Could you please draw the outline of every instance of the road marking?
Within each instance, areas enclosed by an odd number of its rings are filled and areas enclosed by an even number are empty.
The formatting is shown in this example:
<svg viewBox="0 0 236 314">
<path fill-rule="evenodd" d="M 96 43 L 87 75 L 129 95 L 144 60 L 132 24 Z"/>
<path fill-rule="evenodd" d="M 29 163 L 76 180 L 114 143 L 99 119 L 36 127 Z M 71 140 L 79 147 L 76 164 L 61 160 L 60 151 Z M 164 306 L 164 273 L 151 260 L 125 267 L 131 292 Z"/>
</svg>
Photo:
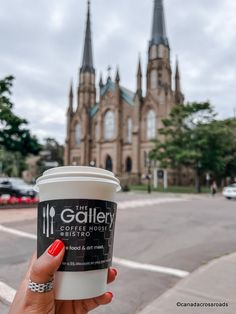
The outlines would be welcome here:
<svg viewBox="0 0 236 314">
<path fill-rule="evenodd" d="M 145 264 L 132 261 L 115 257 L 114 256 L 113 261 L 114 263 L 119 265 L 134 269 L 146 270 L 147 271 L 162 273 L 175 276 L 182 278 L 183 278 L 189 275 L 189 273 L 185 271 L 176 269 L 163 267 L 150 264 Z M 1 225 L 0 226 L 0 231 L 1 231 L 12 234 L 27 238 L 36 240 L 37 236 L 33 234 L 29 233 L 28 233 L 14 229 L 5 227 Z"/>
<path fill-rule="evenodd" d="M 8 302 L 8 303 L 12 303 L 13 300 L 15 296 L 16 292 L 16 290 L 15 290 L 3 282 L 0 281 L 0 299 L 2 299 Z"/>
<path fill-rule="evenodd" d="M 134 200 L 124 201 L 118 202 L 118 209 L 136 208 L 139 207 L 156 205 L 166 203 L 180 202 L 184 202 L 188 200 L 187 199 L 175 198 L 167 199 L 163 198 L 163 199 L 154 198 L 152 199 L 148 199 Z"/>
<path fill-rule="evenodd" d="M 37 236 L 33 234 L 25 232 L 19 230 L 6 227 L 2 225 L 0 225 L 0 231 L 1 231 L 15 235 L 22 237 L 33 239 L 37 239 Z"/>
<path fill-rule="evenodd" d="M 189 272 L 188 272 L 181 270 L 170 268 L 159 266 L 154 265 L 150 264 L 145 264 L 132 261 L 124 259 L 114 257 L 113 260 L 114 263 L 118 265 L 127 267 L 129 268 L 143 270 L 153 272 L 161 273 L 171 275 L 178 277 L 183 278 L 189 275 Z"/>
</svg>

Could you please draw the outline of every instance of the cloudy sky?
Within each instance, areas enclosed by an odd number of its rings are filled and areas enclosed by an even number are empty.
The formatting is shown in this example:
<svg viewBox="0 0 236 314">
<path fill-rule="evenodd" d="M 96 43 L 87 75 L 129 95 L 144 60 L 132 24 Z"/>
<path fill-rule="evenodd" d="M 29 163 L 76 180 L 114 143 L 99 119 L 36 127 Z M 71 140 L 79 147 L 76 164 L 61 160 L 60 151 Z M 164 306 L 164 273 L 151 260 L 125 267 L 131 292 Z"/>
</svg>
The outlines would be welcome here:
<svg viewBox="0 0 236 314">
<path fill-rule="evenodd" d="M 63 144 L 65 137 L 65 116 L 70 79 L 73 78 L 75 88 L 77 84 L 78 70 L 81 64 L 85 28 L 86 6 L 86 0 L 41 0 L 37 1 L 27 0 L 0 0 L 0 78 L 13 74 L 16 78 L 13 91 L 13 97 L 16 113 L 28 119 L 32 132 L 41 139 L 51 136 Z M 236 103 L 236 0 L 164 0 L 167 29 L 172 55 L 172 65 L 174 65 L 176 54 L 179 57 L 183 90 L 187 101 L 199 101 L 210 100 L 215 107 L 220 117 L 232 117 Z M 135 91 L 136 74 L 138 54 L 141 54 L 142 63 L 144 74 L 146 71 L 148 42 L 151 32 L 153 0 L 92 0 L 92 26 L 94 61 L 98 81 L 101 70 L 107 77 L 107 66 L 111 64 L 113 77 L 117 64 L 120 70 L 121 84 Z"/>
</svg>

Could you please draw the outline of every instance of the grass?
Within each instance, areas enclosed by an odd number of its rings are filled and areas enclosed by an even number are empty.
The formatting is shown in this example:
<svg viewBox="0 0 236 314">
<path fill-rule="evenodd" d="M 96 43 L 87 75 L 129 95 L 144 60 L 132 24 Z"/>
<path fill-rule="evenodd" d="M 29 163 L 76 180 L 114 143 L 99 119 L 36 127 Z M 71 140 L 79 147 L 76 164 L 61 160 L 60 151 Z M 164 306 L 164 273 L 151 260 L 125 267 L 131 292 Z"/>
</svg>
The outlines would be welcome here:
<svg viewBox="0 0 236 314">
<path fill-rule="evenodd" d="M 185 193 L 192 194 L 196 193 L 196 191 L 195 187 L 191 186 L 171 186 L 167 188 L 169 189 L 164 189 L 163 187 L 159 187 L 155 189 L 152 186 L 152 191 L 158 192 L 171 193 Z M 147 191 L 147 185 L 132 185 L 130 186 L 129 186 L 131 191 Z M 202 193 L 210 193 L 210 189 L 206 187 L 202 187 Z"/>
</svg>

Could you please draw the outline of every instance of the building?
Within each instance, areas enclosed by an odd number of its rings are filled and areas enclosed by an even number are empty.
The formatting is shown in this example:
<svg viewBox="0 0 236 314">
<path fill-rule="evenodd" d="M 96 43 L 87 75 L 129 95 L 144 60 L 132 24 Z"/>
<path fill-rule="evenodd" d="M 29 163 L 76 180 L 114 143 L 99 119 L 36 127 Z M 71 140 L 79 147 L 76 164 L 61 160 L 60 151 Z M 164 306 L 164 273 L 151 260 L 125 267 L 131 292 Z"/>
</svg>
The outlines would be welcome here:
<svg viewBox="0 0 236 314">
<path fill-rule="evenodd" d="M 147 174 L 148 162 L 148 154 L 154 145 L 152 140 L 158 137 L 158 129 L 162 127 L 162 119 L 167 117 L 173 106 L 184 101 L 180 81 L 178 61 L 176 65 L 173 91 L 172 84 L 172 72 L 170 60 L 170 48 L 166 31 L 163 0 L 154 0 L 154 7 L 151 37 L 148 49 L 148 59 L 146 73 L 146 91 L 144 96 L 142 88 L 142 79 L 143 75 L 140 60 L 138 62 L 136 81 L 136 91 L 133 92 L 122 86 L 118 69 L 114 81 L 109 75 L 105 83 L 100 78 L 99 89 L 95 85 L 96 72 L 93 62 L 90 5 L 88 0 L 88 8 L 82 66 L 79 72 L 79 82 L 76 97 L 77 102 L 75 111 L 73 107 L 74 96 L 72 85 L 69 94 L 69 103 L 67 113 L 67 132 L 65 150 L 65 165 L 95 165 L 112 171 L 121 178 L 128 177 L 135 182 L 139 181 L 142 176 Z"/>
</svg>

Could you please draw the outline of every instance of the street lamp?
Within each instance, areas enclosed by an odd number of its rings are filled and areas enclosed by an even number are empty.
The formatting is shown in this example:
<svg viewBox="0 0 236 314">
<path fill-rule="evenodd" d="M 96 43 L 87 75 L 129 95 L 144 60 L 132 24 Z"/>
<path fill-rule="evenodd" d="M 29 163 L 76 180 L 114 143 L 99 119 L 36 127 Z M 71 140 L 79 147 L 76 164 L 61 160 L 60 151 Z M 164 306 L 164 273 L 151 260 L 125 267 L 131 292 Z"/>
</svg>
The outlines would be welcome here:
<svg viewBox="0 0 236 314">
<path fill-rule="evenodd" d="M 152 160 L 148 159 L 148 165 L 147 180 L 148 178 L 147 191 L 150 195 L 151 193 L 151 180 L 152 176 L 151 169 L 151 161 Z"/>
</svg>

